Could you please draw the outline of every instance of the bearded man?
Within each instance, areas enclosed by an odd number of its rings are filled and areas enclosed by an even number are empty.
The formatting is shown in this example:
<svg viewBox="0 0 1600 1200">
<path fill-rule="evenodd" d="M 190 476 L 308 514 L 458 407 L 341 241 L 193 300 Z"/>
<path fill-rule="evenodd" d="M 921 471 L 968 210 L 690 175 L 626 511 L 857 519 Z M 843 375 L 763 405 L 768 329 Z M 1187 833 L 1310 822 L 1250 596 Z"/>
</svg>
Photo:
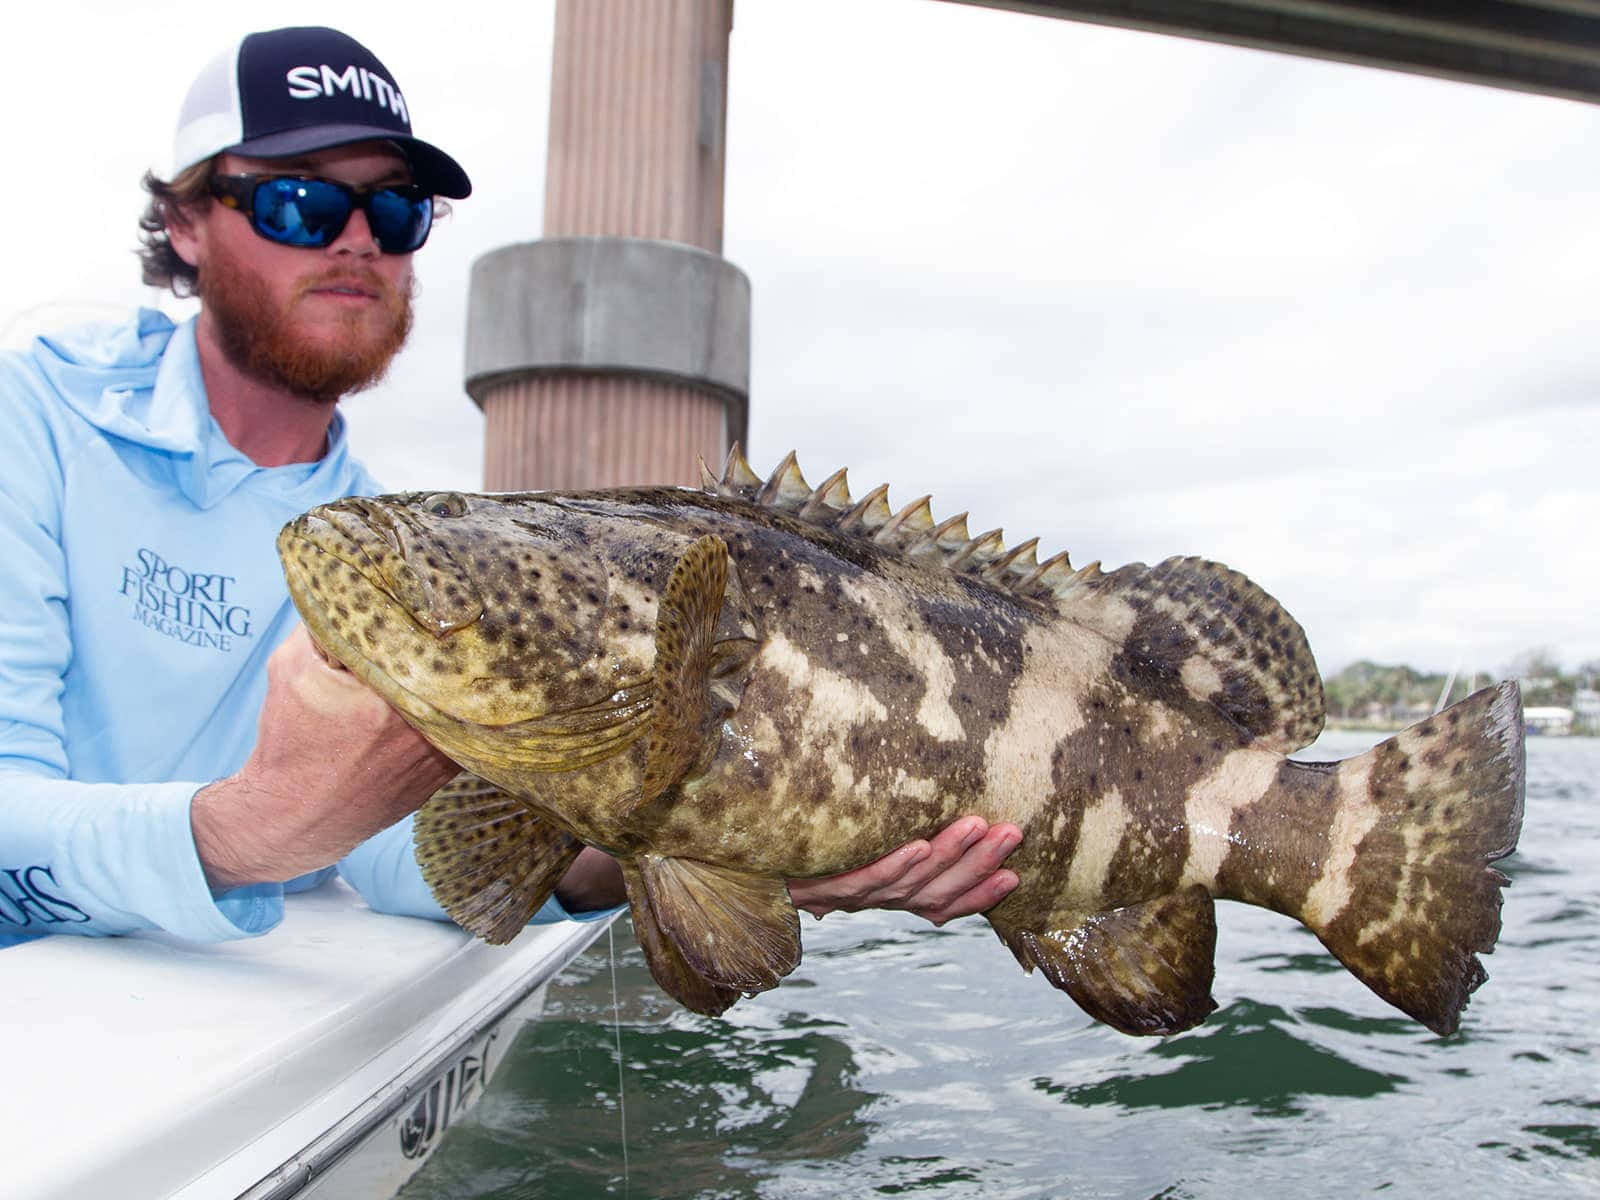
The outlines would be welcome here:
<svg viewBox="0 0 1600 1200">
<path fill-rule="evenodd" d="M 181 111 L 171 178 L 145 177 L 144 280 L 200 300 L 198 316 L 180 325 L 148 309 L 121 325 L 86 327 L 38 339 L 27 352 L 1 356 L 0 578 L 0 947 L 54 933 L 105 935 L 155 928 L 202 942 L 260 935 L 281 921 L 284 893 L 319 885 L 337 869 L 377 910 L 444 919 L 412 857 L 409 815 L 458 771 L 357 679 L 324 663 L 297 622 L 273 548 L 277 529 L 304 509 L 344 496 L 382 490 L 348 451 L 338 400 L 381 379 L 410 330 L 414 255 L 428 238 L 439 197 L 465 199 L 471 182 L 452 157 L 414 136 L 403 96 L 389 71 L 362 44 L 330 28 L 291 28 L 247 35 L 199 73 Z M 909 908 L 937 922 L 992 906 L 1016 883 L 999 865 L 1021 834 L 971 817 L 845 876 L 792 884 L 796 904 L 814 913 L 874 906 Z M 606 913 L 625 899 L 614 862 L 585 850 L 536 921 Z"/>
</svg>

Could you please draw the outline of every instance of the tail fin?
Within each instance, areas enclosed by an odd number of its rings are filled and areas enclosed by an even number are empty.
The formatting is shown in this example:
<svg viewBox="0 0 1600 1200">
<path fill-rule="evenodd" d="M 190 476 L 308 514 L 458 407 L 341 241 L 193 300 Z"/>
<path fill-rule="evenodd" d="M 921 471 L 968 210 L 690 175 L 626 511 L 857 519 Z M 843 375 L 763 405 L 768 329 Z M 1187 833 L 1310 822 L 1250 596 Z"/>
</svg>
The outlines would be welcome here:
<svg viewBox="0 0 1600 1200">
<path fill-rule="evenodd" d="M 1469 995 L 1488 977 L 1476 954 L 1491 952 L 1500 931 L 1501 888 L 1510 881 L 1489 864 L 1513 852 L 1519 835 L 1524 805 L 1524 754 L 1520 691 L 1514 681 L 1481 691 L 1333 769 L 1336 803 L 1333 840 L 1321 877 L 1306 896 L 1299 916 L 1337 958 L 1376 993 L 1442 1036 L 1455 1032 Z"/>
</svg>

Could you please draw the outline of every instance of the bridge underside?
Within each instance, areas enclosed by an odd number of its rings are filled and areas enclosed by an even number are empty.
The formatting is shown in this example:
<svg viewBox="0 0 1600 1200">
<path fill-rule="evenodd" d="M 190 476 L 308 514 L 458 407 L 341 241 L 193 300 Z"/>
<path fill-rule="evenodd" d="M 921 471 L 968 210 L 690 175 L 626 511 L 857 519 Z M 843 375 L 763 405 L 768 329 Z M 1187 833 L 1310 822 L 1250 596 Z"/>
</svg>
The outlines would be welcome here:
<svg viewBox="0 0 1600 1200">
<path fill-rule="evenodd" d="M 959 0 L 952 1 L 1170 34 L 1424 74 L 1593 102 L 1600 101 L 1600 0 L 1413 0 L 1409 3 L 1351 2 L 1340 0 Z"/>
</svg>

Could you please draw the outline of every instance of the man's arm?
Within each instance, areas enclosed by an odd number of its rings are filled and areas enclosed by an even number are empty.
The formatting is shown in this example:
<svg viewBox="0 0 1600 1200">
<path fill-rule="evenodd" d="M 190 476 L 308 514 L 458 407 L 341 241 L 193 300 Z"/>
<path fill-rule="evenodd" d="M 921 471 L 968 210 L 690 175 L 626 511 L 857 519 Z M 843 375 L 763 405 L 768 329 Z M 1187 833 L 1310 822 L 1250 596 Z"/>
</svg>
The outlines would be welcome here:
<svg viewBox="0 0 1600 1200">
<path fill-rule="evenodd" d="M 330 667 L 315 650 L 302 625 L 297 627 L 268 661 L 268 693 L 260 716 L 256 746 L 242 770 L 197 792 L 190 811 L 195 845 L 208 881 L 219 890 L 251 883 L 290 879 L 332 865 L 366 839 L 401 820 L 459 772 L 457 765 L 434 749 L 385 702 L 350 673 Z"/>
<path fill-rule="evenodd" d="M 217 902 L 197 861 L 190 829 L 190 802 L 202 781 L 86 782 L 72 777 L 64 702 L 68 674 L 81 650 L 73 645 L 69 601 L 87 602 L 71 595 L 63 521 L 66 487 L 61 455 L 76 452 L 67 431 L 36 400 L 37 384 L 16 356 L 0 356 L 0 395 L 7 400 L 7 419 L 0 427 L 0 457 L 16 468 L 0 474 L 0 658 L 0 946 L 22 938 L 55 933 L 106 935 L 159 927 L 198 941 L 258 934 L 277 922 L 275 898 L 253 889 Z M 194 728 L 173 728 L 174 740 L 195 736 Z"/>
</svg>

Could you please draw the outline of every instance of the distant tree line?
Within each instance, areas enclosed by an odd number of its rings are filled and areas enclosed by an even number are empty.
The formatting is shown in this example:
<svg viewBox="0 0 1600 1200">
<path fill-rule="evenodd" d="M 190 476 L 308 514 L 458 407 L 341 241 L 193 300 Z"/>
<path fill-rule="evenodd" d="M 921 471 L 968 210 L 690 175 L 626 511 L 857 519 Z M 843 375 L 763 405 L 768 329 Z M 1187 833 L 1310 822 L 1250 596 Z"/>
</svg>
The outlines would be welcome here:
<svg viewBox="0 0 1600 1200">
<path fill-rule="evenodd" d="M 1430 715 L 1438 702 L 1448 677 L 1445 673 L 1426 673 L 1405 665 L 1384 665 L 1362 659 L 1323 681 L 1329 720 L 1337 723 L 1389 725 L 1406 723 Z M 1550 650 L 1530 650 L 1495 672 L 1459 672 L 1450 691 L 1449 703 L 1463 699 L 1473 686 L 1482 687 L 1506 678 L 1518 679 L 1525 707 L 1557 706 L 1577 709 L 1579 693 L 1600 688 L 1600 659 L 1586 661 L 1571 672 L 1565 672 Z"/>
</svg>

